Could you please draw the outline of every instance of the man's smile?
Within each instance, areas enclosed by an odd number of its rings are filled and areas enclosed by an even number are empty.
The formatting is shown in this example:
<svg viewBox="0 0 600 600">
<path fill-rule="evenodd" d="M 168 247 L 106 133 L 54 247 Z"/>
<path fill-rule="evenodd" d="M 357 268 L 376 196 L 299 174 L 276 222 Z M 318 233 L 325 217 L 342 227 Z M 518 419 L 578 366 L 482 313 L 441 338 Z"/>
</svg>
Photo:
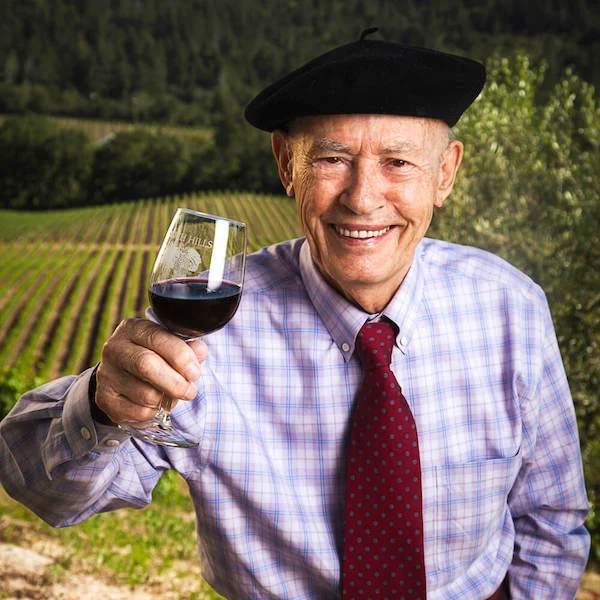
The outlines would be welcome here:
<svg viewBox="0 0 600 600">
<path fill-rule="evenodd" d="M 338 235 L 356 239 L 363 239 L 380 237 L 390 230 L 390 226 L 376 229 L 370 228 L 369 229 L 363 228 L 349 228 L 336 225 L 332 225 Z"/>
</svg>

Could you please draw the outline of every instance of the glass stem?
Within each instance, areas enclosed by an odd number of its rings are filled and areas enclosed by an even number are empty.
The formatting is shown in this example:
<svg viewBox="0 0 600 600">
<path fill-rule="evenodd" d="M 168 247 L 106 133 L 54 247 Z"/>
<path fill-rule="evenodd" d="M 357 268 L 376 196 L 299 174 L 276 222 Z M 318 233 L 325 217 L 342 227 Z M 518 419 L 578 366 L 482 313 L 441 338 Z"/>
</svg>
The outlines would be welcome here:
<svg viewBox="0 0 600 600">
<path fill-rule="evenodd" d="M 161 406 L 154 417 L 154 424 L 159 427 L 165 429 L 169 429 L 172 427 L 171 422 L 170 414 L 168 410 L 163 406 Z"/>
</svg>

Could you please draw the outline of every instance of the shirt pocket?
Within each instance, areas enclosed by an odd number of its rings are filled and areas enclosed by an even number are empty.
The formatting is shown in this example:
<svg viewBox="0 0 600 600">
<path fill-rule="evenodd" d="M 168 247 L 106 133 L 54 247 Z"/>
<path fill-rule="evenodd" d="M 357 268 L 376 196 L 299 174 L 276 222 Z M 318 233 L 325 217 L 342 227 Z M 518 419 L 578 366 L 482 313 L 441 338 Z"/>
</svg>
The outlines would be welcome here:
<svg viewBox="0 0 600 600">
<path fill-rule="evenodd" d="M 516 456 L 431 467 L 426 479 L 433 488 L 425 497 L 429 497 L 431 505 L 424 507 L 426 544 L 428 574 L 441 584 L 449 581 L 469 567 L 477 558 L 487 551 L 494 556 L 503 533 L 510 535 L 505 529 L 505 522 L 508 516 L 507 499 L 522 462 L 520 451 Z"/>
</svg>

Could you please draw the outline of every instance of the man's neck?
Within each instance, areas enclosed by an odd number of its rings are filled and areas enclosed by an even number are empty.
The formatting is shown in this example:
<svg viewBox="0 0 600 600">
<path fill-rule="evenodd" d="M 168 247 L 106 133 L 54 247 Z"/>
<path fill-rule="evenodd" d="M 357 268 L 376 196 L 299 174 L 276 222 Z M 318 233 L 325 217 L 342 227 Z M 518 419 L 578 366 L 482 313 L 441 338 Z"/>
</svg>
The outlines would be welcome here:
<svg viewBox="0 0 600 600">
<path fill-rule="evenodd" d="M 409 269 L 402 273 L 399 273 L 397 279 L 378 285 L 373 284 L 359 285 L 355 285 L 342 287 L 337 282 L 333 281 L 324 275 L 324 277 L 329 284 L 353 305 L 370 314 L 376 314 L 382 312 L 401 286 Z"/>
</svg>

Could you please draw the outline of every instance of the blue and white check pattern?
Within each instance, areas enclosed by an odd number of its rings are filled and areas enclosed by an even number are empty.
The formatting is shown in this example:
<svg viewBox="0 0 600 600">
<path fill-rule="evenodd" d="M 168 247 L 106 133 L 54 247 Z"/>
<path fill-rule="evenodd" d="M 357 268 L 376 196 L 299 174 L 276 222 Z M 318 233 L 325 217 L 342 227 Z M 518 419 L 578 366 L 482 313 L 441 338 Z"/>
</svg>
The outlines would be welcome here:
<svg viewBox="0 0 600 600">
<path fill-rule="evenodd" d="M 271 247 L 249 257 L 245 289 L 239 310 L 230 325 L 206 338 L 210 350 L 195 402 L 178 404 L 174 414 L 175 423 L 201 440 L 198 450 L 164 449 L 133 441 L 113 428 L 92 423 L 87 397 L 89 373 L 58 380 L 27 394 L 0 426 L 0 476 L 5 489 L 54 525 L 72 525 L 100 511 L 146 504 L 163 469 L 176 469 L 188 480 L 198 522 L 200 558 L 206 579 L 224 596 L 234 599 L 339 599 L 340 554 L 342 546 L 345 458 L 350 411 L 361 380 L 361 367 L 354 353 L 354 340 L 367 315 L 341 298 L 321 278 L 302 239 Z M 539 287 L 501 260 L 482 251 L 425 239 L 401 288 L 384 312 L 399 328 L 391 366 L 412 409 L 418 428 L 423 476 L 424 538 L 429 600 L 474 599 L 490 597 L 509 571 L 512 599 L 573 599 L 589 552 L 589 537 L 582 525 L 588 511 L 574 411 L 546 300 Z"/>
</svg>

